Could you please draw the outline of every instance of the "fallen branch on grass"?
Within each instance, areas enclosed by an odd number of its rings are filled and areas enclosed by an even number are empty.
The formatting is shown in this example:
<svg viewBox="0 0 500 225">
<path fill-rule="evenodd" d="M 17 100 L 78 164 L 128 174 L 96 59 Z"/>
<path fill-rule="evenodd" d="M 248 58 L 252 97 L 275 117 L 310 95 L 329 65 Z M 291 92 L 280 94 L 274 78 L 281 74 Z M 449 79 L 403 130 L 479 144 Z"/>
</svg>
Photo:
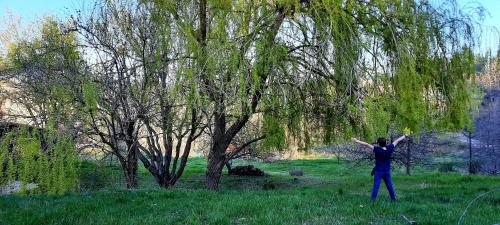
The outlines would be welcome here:
<svg viewBox="0 0 500 225">
<path fill-rule="evenodd" d="M 401 217 L 402 216 L 404 220 L 405 218 L 405 220 L 408 224 L 415 225 L 417 224 L 416 221 L 414 221 L 408 218 L 404 215 L 402 213 Z"/>
<path fill-rule="evenodd" d="M 460 225 L 461 221 L 462 223 L 463 218 L 467 212 L 469 208 L 472 204 L 473 203 L 480 198 L 481 198 L 491 193 L 496 191 L 500 191 L 500 188 L 496 188 L 494 189 L 493 189 L 487 192 L 481 194 L 477 196 L 471 201 L 468 204 L 461 216 L 457 224 Z"/>
</svg>

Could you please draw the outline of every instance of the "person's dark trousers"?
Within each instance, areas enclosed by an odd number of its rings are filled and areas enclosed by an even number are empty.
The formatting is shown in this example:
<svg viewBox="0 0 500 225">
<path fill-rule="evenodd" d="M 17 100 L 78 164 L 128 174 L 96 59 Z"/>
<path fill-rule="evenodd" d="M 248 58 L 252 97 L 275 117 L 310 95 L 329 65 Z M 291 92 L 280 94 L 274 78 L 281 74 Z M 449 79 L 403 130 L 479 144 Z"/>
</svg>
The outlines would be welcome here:
<svg viewBox="0 0 500 225">
<path fill-rule="evenodd" d="M 381 179 L 384 180 L 386 186 L 389 192 L 390 197 L 392 201 L 395 201 L 396 200 L 395 195 L 395 193 L 392 182 L 390 171 L 388 172 L 379 171 L 375 171 L 374 178 L 374 183 L 372 191 L 371 198 L 373 200 L 375 200 L 377 196 L 381 181 Z"/>
</svg>

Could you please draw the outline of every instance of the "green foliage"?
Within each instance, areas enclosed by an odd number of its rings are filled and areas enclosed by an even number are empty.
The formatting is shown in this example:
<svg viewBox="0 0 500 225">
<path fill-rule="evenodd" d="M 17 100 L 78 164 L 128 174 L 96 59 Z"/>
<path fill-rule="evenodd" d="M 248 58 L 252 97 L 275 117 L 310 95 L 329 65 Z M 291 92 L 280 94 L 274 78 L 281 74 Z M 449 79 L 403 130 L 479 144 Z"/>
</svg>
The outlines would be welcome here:
<svg viewBox="0 0 500 225">
<path fill-rule="evenodd" d="M 479 104 L 482 100 L 481 96 L 483 95 L 476 84 L 469 81 L 473 78 L 474 70 L 474 57 L 470 48 L 464 48 L 462 51 L 454 53 L 449 62 L 450 65 L 444 73 L 444 78 L 447 82 L 442 84 L 443 91 L 445 96 L 446 111 L 442 115 L 438 124 L 439 127 L 451 130 L 457 130 L 474 127 L 472 116 L 477 110 Z"/>
<path fill-rule="evenodd" d="M 0 187 L 15 181 L 20 181 L 23 186 L 23 193 L 39 193 L 60 194 L 74 190 L 76 184 L 78 180 L 78 175 L 77 171 L 78 165 L 78 161 L 76 153 L 75 145 L 69 138 L 59 135 L 44 133 L 50 137 L 44 141 L 49 146 L 45 149 L 42 148 L 42 142 L 39 134 L 40 130 L 23 127 L 16 131 L 12 131 L 4 135 L 1 141 L 0 151 L 3 153 L 0 156 L 0 162 L 8 165 L 0 171 Z M 25 189 L 25 184 L 33 183 L 37 185 L 37 188 L 29 190 Z"/>
<path fill-rule="evenodd" d="M 228 11 L 232 8 L 231 7 L 232 0 L 210 0 L 209 3 L 210 4 L 214 7 L 218 9 L 220 9 L 227 12 Z"/>
<path fill-rule="evenodd" d="M 54 19 L 48 17 L 39 24 L 39 29 L 35 31 L 33 35 L 11 44 L 7 52 L 6 59 L 6 66 L 13 77 L 6 82 L 14 82 L 16 87 L 9 91 L 10 98 L 19 100 L 15 103 L 26 109 L 26 114 L 31 113 L 29 122 L 38 126 L 54 130 L 64 127 L 71 127 L 79 113 L 76 98 L 81 90 L 78 87 L 82 75 L 80 72 L 83 67 L 83 61 L 77 47 L 77 42 L 74 32 L 63 32 L 63 25 L 58 24 Z"/>
<path fill-rule="evenodd" d="M 46 18 L 40 25 L 38 30 L 31 36 L 12 44 L 8 50 L 6 58 L 6 65 L 14 76 L 15 89 L 10 91 L 11 98 L 18 98 L 17 104 L 29 111 L 31 119 L 29 123 L 44 128 L 43 130 L 33 127 L 23 127 L 18 130 L 10 132 L 2 137 L 0 163 L 5 163 L 6 167 L 0 169 L 0 186 L 16 181 L 20 181 L 24 188 L 26 184 L 35 183 L 38 188 L 31 190 L 23 190 L 27 193 L 39 193 L 60 194 L 73 190 L 77 182 L 77 161 L 75 145 L 72 141 L 71 131 L 80 113 L 77 106 L 76 98 L 81 90 L 79 86 L 83 62 L 77 47 L 77 42 L 74 32 L 63 32 L 63 26 L 51 18 Z M 91 98 L 99 93 L 89 87 L 85 86 L 86 102 L 90 104 L 89 109 L 92 109 Z M 64 135 L 59 134 L 64 131 Z"/>
<path fill-rule="evenodd" d="M 391 113 L 392 113 L 391 109 L 392 105 L 390 101 L 392 100 L 385 96 L 380 96 L 378 97 L 368 98 L 364 100 L 364 104 L 366 112 L 365 112 L 367 128 L 367 134 L 365 138 L 368 140 L 374 140 L 378 137 L 384 137 L 387 135 L 389 127 L 391 123 Z"/>
<path fill-rule="evenodd" d="M 93 83 L 89 82 L 87 82 L 83 84 L 82 88 L 83 94 L 84 108 L 86 111 L 93 112 L 97 109 L 97 103 L 98 95 L 99 95 L 96 87 Z"/>
<path fill-rule="evenodd" d="M 182 18 L 175 20 L 186 42 L 185 50 L 195 58 L 195 68 L 185 65 L 194 73 L 185 76 L 196 77 L 199 73 L 203 82 L 196 82 L 190 89 L 201 91 L 197 97 L 222 93 L 218 98 L 198 104 L 223 110 L 228 117 L 228 125 L 243 114 L 258 115 L 249 109 L 256 98 L 256 110 L 265 113 L 257 116 L 262 122 L 262 130 L 270 140 L 264 140 L 266 146 L 287 146 L 281 142 L 290 142 L 291 137 L 305 146 L 320 141 L 327 144 L 348 140 L 353 136 L 363 136 L 370 139 L 380 136 L 386 136 L 389 130 L 403 131 L 406 127 L 417 134 L 423 129 L 455 130 L 471 125 L 470 109 L 470 82 L 473 65 L 473 58 L 470 47 L 474 43 L 473 24 L 471 18 L 456 9 L 454 1 L 448 1 L 437 7 L 425 1 L 403 0 L 398 1 L 380 0 L 363 3 L 356 1 L 326 0 L 318 1 L 278 0 L 270 1 L 224 0 L 209 0 L 207 8 L 210 20 L 206 27 L 207 39 L 200 43 L 200 27 L 187 23 L 191 18 L 176 13 L 196 2 L 192 1 L 159 3 L 166 12 Z M 460 22 L 456 19 L 458 15 L 466 19 Z"/>
<path fill-rule="evenodd" d="M 400 57 L 400 62 L 396 71 L 394 88 L 396 93 L 394 105 L 396 109 L 396 125 L 399 131 L 406 127 L 415 132 L 418 133 L 423 125 L 426 112 L 425 104 L 423 96 L 423 90 L 424 92 L 423 83 L 421 77 L 415 70 L 415 61 L 410 56 L 403 52 Z"/>
<path fill-rule="evenodd" d="M 393 128 L 401 132 L 405 127 L 416 133 L 423 129 L 454 130 L 459 130 L 465 127 L 473 127 L 471 114 L 475 111 L 478 96 L 474 82 L 474 57 L 470 48 L 474 34 L 471 33 L 472 25 L 448 23 L 448 19 L 460 14 L 469 19 L 474 20 L 456 8 L 453 1 L 446 2 L 436 8 L 427 2 L 403 1 L 398 2 L 381 0 L 373 2 L 373 6 L 379 9 L 379 13 L 362 13 L 358 20 L 364 22 L 365 27 L 361 30 L 372 35 L 374 39 L 373 43 L 364 43 L 366 47 L 374 48 L 375 54 L 382 55 L 392 60 L 393 72 L 388 74 L 376 72 L 368 77 L 368 84 L 364 86 L 368 92 L 363 101 L 365 122 L 371 137 L 377 133 L 382 134 L 384 129 L 388 130 Z M 390 15 L 391 19 L 400 20 L 399 24 L 388 23 L 380 25 L 377 20 Z M 369 12 L 371 10 L 359 4 L 353 4 L 349 7 L 355 11 Z M 380 128 L 386 122 L 388 127 Z M 377 102 L 381 97 L 385 100 Z M 376 98 L 377 104 L 372 104 Z M 376 48 L 381 45 L 381 49 Z"/>
<path fill-rule="evenodd" d="M 9 132 L 4 134 L 0 144 L 0 165 L 2 165 L 5 163 L 7 164 L 7 168 L 13 168 L 12 158 L 9 151 L 9 146 L 11 142 L 15 137 L 13 132 Z M 12 172 L 7 170 L 7 171 L 2 168 L 0 168 L 0 184 L 3 184 L 7 182 L 7 180 L 12 180 Z"/>
<path fill-rule="evenodd" d="M 81 62 L 80 54 L 77 49 L 77 43 L 75 35 L 72 33 L 63 33 L 62 28 L 58 25 L 56 21 L 51 18 L 46 18 L 41 25 L 40 31 L 34 35 L 33 39 L 25 39 L 12 45 L 7 54 L 7 60 L 12 68 L 20 67 L 27 64 L 37 65 L 39 68 L 48 72 L 49 69 L 59 69 L 63 67 L 68 69 L 78 67 Z M 53 78 L 58 74 L 50 73 L 46 75 Z M 69 69 L 66 73 L 71 72 Z"/>
<path fill-rule="evenodd" d="M 285 130 L 279 117 L 275 117 L 275 116 L 269 114 L 265 114 L 263 117 L 263 131 L 266 135 L 266 137 L 263 142 L 262 146 L 267 149 L 273 148 L 279 150 L 283 150 L 287 146 L 286 139 Z"/>
<path fill-rule="evenodd" d="M 4 55 L 0 55 L 0 71 L 4 70 L 6 66 L 5 60 L 3 56 Z"/>
</svg>

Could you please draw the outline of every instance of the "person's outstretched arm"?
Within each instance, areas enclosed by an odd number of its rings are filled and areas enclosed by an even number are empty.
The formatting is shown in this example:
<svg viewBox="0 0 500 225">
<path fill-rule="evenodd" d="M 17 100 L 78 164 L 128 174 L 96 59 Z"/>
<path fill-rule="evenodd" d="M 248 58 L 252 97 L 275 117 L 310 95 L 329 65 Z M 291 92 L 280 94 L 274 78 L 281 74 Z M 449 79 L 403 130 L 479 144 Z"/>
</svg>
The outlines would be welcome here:
<svg viewBox="0 0 500 225">
<path fill-rule="evenodd" d="M 356 138 L 351 138 L 352 141 L 362 145 L 372 150 L 374 149 L 374 146 L 368 143 L 361 141 Z"/>
<path fill-rule="evenodd" d="M 392 143 L 395 148 L 398 143 L 406 138 L 406 135 L 404 135 L 402 136 L 397 139 Z"/>
</svg>

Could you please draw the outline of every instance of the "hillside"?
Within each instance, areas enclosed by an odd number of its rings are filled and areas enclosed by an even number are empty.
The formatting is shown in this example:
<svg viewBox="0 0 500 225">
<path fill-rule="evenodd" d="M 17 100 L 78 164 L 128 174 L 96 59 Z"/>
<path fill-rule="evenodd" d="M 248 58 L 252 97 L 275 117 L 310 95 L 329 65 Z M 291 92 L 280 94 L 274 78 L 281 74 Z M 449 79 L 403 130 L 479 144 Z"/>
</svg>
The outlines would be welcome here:
<svg viewBox="0 0 500 225">
<path fill-rule="evenodd" d="M 473 151 L 475 152 L 476 160 L 482 162 L 484 170 L 490 173 L 498 173 L 500 169 L 500 117 L 500 90 L 491 89 L 487 91 L 479 112 L 475 120 L 475 130 L 472 138 L 478 142 L 473 147 Z"/>
</svg>

